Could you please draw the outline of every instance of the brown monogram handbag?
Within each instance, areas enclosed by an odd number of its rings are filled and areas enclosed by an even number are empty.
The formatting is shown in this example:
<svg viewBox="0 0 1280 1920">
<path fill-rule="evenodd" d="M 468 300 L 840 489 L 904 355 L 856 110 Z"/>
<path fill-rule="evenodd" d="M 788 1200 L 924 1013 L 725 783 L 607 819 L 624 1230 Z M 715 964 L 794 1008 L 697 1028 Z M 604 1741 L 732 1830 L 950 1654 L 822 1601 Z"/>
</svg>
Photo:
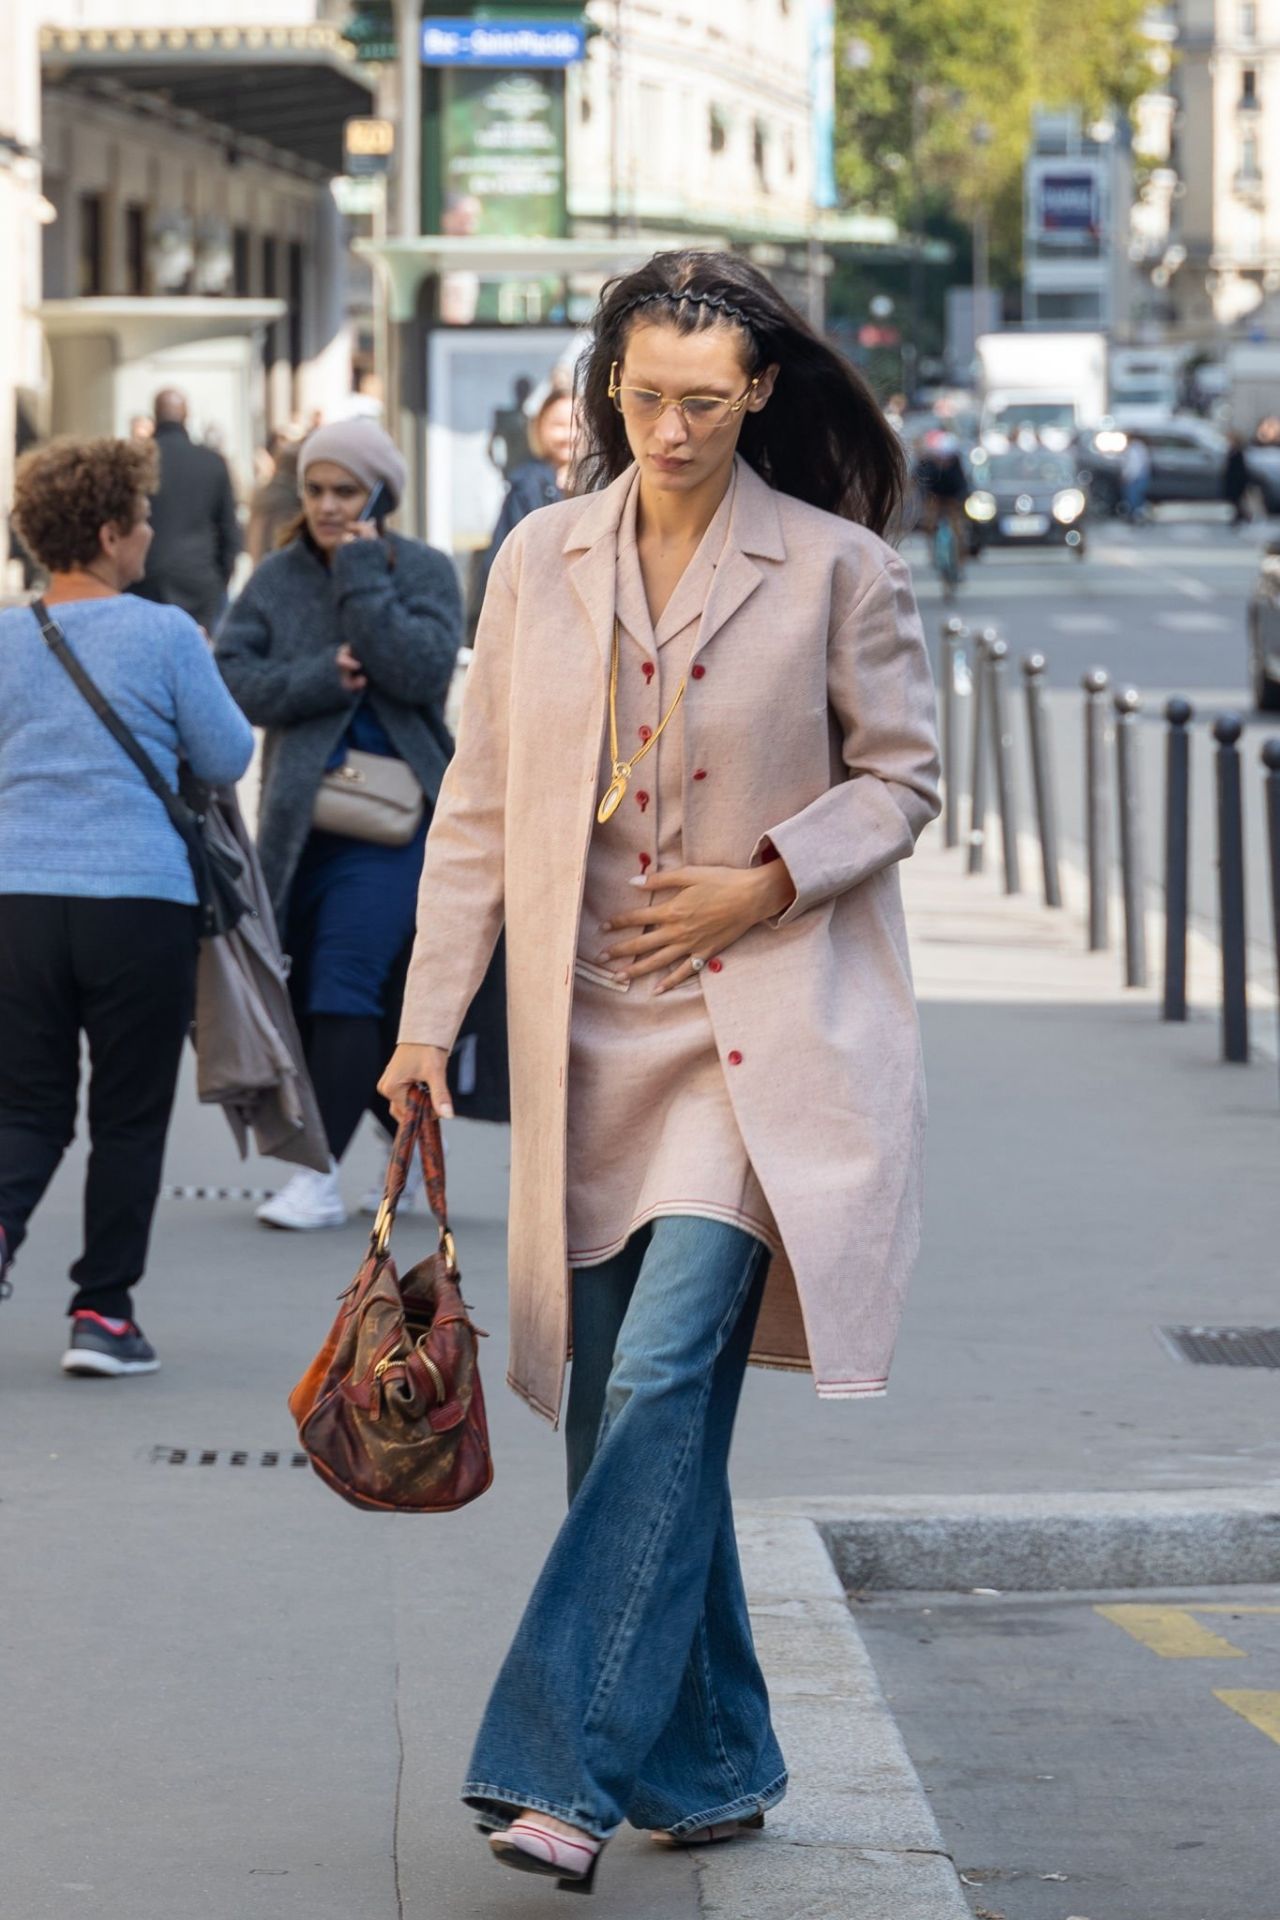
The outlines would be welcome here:
<svg viewBox="0 0 1280 1920">
<path fill-rule="evenodd" d="M 346 1293 L 325 1344 L 288 1399 L 302 1443 L 317 1473 L 335 1491 L 357 1507 L 378 1511 L 445 1512 L 469 1503 L 489 1487 L 493 1473 L 477 1353 L 477 1335 L 460 1292 L 453 1238 L 448 1226 L 440 1128 L 425 1086 L 411 1089 L 408 1115 L 397 1133 L 384 1194 L 363 1265 Z M 415 1146 L 421 1155 L 428 1199 L 440 1231 L 440 1248 L 400 1278 L 389 1250 L 392 1227 Z"/>
</svg>

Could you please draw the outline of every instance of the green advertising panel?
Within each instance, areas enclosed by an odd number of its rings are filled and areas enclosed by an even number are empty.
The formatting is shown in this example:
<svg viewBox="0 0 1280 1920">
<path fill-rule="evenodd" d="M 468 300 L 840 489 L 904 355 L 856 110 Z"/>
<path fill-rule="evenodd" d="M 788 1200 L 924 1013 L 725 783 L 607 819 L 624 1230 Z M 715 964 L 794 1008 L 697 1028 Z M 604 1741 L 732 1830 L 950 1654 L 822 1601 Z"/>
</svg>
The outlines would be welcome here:
<svg viewBox="0 0 1280 1920">
<path fill-rule="evenodd" d="M 566 234 L 564 79 L 562 71 L 452 68 L 442 74 L 441 229 L 444 233 L 555 238 Z"/>
</svg>

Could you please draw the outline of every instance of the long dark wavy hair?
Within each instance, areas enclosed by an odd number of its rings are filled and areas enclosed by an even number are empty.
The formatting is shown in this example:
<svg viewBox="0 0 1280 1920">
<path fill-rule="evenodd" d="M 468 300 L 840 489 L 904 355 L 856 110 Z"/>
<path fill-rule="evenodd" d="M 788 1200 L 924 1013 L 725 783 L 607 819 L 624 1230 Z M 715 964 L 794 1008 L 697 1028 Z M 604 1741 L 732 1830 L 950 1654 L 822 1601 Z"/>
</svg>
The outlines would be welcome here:
<svg viewBox="0 0 1280 1920">
<path fill-rule="evenodd" d="M 662 322 L 687 335 L 726 323 L 741 330 L 745 371 L 752 378 L 774 363 L 780 368 L 774 393 L 762 411 L 746 414 L 737 450 L 772 487 L 884 534 L 896 525 L 905 482 L 905 464 L 899 441 L 864 378 L 821 339 L 757 268 L 738 256 L 722 252 L 683 250 L 658 253 L 643 267 L 605 286 L 593 321 L 593 344 L 577 370 L 584 443 L 578 464 L 575 491 L 585 492 L 610 483 L 632 462 L 623 421 L 609 396 L 610 368 L 624 356 L 631 329 L 638 322 Z"/>
</svg>

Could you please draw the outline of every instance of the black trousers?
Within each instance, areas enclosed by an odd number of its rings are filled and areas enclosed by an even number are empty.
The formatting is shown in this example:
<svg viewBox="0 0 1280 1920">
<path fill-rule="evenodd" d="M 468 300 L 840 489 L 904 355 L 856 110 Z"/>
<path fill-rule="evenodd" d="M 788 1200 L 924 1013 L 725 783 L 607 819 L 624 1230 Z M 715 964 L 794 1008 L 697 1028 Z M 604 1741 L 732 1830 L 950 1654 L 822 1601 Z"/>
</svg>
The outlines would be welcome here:
<svg viewBox="0 0 1280 1920">
<path fill-rule="evenodd" d="M 29 1221 L 75 1134 L 81 1033 L 87 1036 L 90 1059 L 88 1118 L 91 1145 L 84 1198 L 84 1247 L 70 1274 L 77 1289 L 68 1311 L 89 1308 L 118 1319 L 132 1317 L 130 1290 L 144 1270 L 181 1054 L 193 1012 L 197 928 L 195 908 L 153 899 L 112 899 L 0 894 L 0 1218 L 11 1256 L 23 1242 Z"/>
</svg>

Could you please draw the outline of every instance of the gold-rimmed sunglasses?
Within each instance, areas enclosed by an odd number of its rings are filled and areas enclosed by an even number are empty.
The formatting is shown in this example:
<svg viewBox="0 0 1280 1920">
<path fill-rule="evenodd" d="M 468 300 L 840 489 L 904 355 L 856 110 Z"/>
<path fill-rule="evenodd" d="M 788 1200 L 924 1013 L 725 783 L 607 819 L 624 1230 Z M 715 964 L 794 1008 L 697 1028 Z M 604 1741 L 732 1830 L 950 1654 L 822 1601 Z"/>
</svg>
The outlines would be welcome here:
<svg viewBox="0 0 1280 1920">
<path fill-rule="evenodd" d="M 650 424 L 656 423 L 671 405 L 678 409 L 687 428 L 693 433 L 707 433 L 724 424 L 727 419 L 741 411 L 755 395 L 758 385 L 758 376 L 753 378 L 745 392 L 735 400 L 705 394 L 689 394 L 679 398 L 646 388 L 618 384 L 617 378 L 619 363 L 615 360 L 611 366 L 609 396 L 618 412 L 633 421 Z"/>
</svg>

